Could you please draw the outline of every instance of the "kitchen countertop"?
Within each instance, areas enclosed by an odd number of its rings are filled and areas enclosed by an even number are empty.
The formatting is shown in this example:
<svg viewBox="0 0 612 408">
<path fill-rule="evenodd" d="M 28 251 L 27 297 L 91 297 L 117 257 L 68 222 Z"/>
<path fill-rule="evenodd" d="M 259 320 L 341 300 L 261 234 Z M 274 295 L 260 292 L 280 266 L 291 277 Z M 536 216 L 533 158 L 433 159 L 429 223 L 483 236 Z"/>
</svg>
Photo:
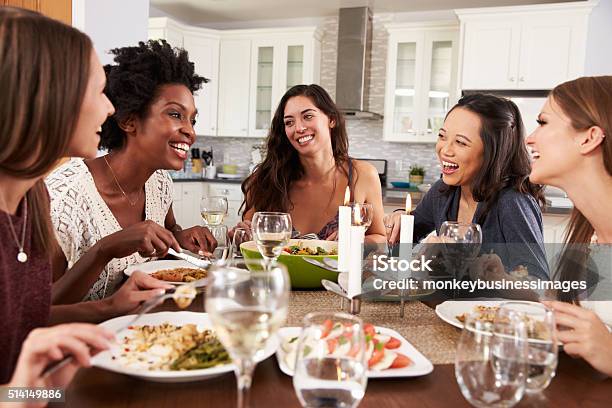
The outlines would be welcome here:
<svg viewBox="0 0 612 408">
<path fill-rule="evenodd" d="M 240 184 L 245 180 L 243 179 L 232 179 L 218 178 L 210 179 L 199 177 L 197 178 L 172 178 L 173 182 L 204 182 L 221 183 Z"/>
</svg>

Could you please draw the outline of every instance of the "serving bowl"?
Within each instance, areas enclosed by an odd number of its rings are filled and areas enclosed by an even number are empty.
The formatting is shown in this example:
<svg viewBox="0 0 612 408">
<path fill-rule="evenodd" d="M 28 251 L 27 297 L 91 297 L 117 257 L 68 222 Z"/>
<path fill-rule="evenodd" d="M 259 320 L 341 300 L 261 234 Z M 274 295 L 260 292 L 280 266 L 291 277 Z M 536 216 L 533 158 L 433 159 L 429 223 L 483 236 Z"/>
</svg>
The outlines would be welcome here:
<svg viewBox="0 0 612 408">
<path fill-rule="evenodd" d="M 338 273 L 317 266 L 307 262 L 302 258 L 309 258 L 323 262 L 323 258 L 337 259 L 337 255 L 292 255 L 283 251 L 277 260 L 287 267 L 293 289 L 305 289 L 322 288 L 321 280 L 326 279 L 337 283 Z M 287 246 L 291 246 L 295 245 L 315 250 L 319 246 L 328 252 L 333 250 L 337 250 L 337 241 L 315 240 L 291 239 Z M 240 247 L 241 252 L 246 259 L 261 259 L 262 257 L 254 241 L 249 241 L 241 244 Z"/>
<path fill-rule="evenodd" d="M 396 188 L 410 188 L 411 184 L 410 182 L 400 181 L 391 181 L 391 185 Z"/>
</svg>

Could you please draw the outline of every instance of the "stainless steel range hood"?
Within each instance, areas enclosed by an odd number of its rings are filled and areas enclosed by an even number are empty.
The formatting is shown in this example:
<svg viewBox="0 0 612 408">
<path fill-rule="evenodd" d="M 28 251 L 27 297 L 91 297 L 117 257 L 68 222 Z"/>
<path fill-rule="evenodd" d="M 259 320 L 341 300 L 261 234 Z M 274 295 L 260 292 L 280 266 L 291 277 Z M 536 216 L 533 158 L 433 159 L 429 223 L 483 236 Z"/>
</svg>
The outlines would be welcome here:
<svg viewBox="0 0 612 408">
<path fill-rule="evenodd" d="M 336 103 L 348 118 L 381 119 L 381 115 L 368 111 L 370 65 L 372 42 L 372 16 L 370 10 L 366 7 L 356 7 L 354 8 L 340 8 L 339 13 L 338 42 L 336 82 Z"/>
</svg>

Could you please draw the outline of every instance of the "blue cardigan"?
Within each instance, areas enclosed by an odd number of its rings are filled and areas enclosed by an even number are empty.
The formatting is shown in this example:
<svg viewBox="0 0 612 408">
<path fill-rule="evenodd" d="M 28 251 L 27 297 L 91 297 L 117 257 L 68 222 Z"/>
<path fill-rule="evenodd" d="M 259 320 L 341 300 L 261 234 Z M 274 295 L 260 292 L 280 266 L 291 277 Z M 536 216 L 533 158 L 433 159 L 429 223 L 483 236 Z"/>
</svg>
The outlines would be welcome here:
<svg viewBox="0 0 612 408">
<path fill-rule="evenodd" d="M 519 265 L 524 265 L 529 270 L 529 275 L 543 279 L 549 280 L 549 271 L 543 241 L 543 226 L 541 210 L 535 198 L 530 195 L 521 193 L 509 187 L 501 191 L 496 202 L 491 207 L 481 223 L 483 247 L 481 252 L 485 251 L 487 247 L 494 249 L 495 253 L 501 258 L 506 270 L 513 270 Z M 443 221 L 457 221 L 461 192 L 460 188 L 446 187 L 441 178 L 433 185 L 413 212 L 415 217 L 414 234 L 414 242 L 418 242 L 435 229 L 438 234 Z M 472 221 L 476 224 L 485 208 L 485 203 L 479 202 Z M 449 190 L 444 192 L 440 190 Z"/>
</svg>

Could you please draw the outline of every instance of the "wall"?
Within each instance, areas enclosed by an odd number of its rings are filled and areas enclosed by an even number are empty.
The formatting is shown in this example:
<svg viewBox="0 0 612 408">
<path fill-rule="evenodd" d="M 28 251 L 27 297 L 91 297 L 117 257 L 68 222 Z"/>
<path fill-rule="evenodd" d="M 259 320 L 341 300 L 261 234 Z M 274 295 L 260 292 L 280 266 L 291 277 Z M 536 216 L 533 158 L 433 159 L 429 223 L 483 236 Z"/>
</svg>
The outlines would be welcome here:
<svg viewBox="0 0 612 408">
<path fill-rule="evenodd" d="M 598 5 L 592 11 L 589 20 L 589 24 L 587 42 L 585 70 L 585 75 L 589 76 L 600 75 L 612 75 L 612 54 L 609 43 L 612 38 L 612 0 L 600 0 Z"/>
<path fill-rule="evenodd" d="M 73 20 L 73 25 L 88 34 L 91 38 L 102 64 L 112 63 L 112 55 L 108 54 L 109 49 L 126 46 L 132 46 L 147 39 L 149 11 L 149 0 L 106 0 L 102 1 L 80 0 L 73 0 L 72 10 Z"/>
<path fill-rule="evenodd" d="M 389 161 L 389 179 L 407 179 L 407 174 L 396 174 L 395 160 L 404 160 L 404 166 L 416 164 L 426 167 L 425 181 L 430 182 L 438 178 L 440 171 L 434 150 L 434 144 L 411 144 L 386 142 L 382 140 L 383 120 L 347 120 L 347 126 L 350 142 L 349 154 L 353 157 L 362 158 L 385 159 Z M 435 20 L 454 18 L 453 12 L 440 12 L 424 16 L 423 13 L 404 13 L 398 14 L 382 13 L 373 16 L 373 38 L 369 102 L 370 110 L 383 115 L 384 109 L 384 98 L 386 75 L 387 35 L 384 25 L 389 22 Z M 321 51 L 321 73 L 320 84 L 335 98 L 338 21 L 337 17 L 324 18 L 321 24 L 323 31 Z M 263 139 L 213 138 L 199 138 L 197 146 L 204 147 L 212 146 L 219 164 L 223 152 L 229 152 L 233 164 L 238 164 L 242 171 L 246 171 L 250 160 L 251 145 L 263 143 Z"/>
</svg>

